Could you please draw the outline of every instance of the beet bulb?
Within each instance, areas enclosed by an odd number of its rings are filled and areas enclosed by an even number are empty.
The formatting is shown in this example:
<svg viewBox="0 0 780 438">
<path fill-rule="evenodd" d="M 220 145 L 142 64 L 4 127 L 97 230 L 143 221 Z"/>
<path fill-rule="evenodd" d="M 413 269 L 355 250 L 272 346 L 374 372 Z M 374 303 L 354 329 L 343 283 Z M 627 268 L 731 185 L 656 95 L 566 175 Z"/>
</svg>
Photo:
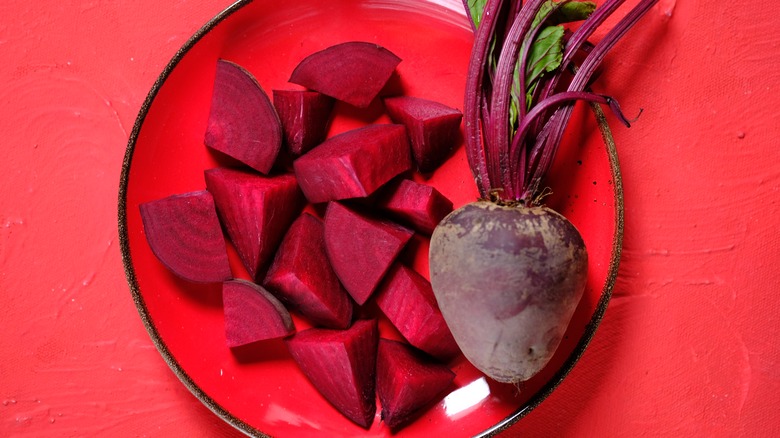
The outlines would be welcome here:
<svg viewBox="0 0 780 438">
<path fill-rule="evenodd" d="M 433 233 L 430 248 L 430 275 L 437 302 L 458 345 L 468 360 L 487 375 L 499 382 L 515 383 L 529 379 L 548 363 L 559 344 L 584 291 L 587 278 L 588 257 L 584 242 L 576 228 L 561 215 L 545 207 L 504 206 L 488 201 L 479 201 L 464 206 L 447 216 Z"/>
</svg>

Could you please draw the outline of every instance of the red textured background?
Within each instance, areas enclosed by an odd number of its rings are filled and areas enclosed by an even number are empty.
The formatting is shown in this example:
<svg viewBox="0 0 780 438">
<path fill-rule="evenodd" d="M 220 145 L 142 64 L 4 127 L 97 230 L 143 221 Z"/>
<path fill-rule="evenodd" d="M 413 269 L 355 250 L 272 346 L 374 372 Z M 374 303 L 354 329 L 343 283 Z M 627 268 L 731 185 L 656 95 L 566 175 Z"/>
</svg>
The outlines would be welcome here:
<svg viewBox="0 0 780 438">
<path fill-rule="evenodd" d="M 610 58 L 611 72 L 603 86 L 619 98 L 628 113 L 645 108 L 632 129 L 615 129 L 625 184 L 626 225 L 623 258 L 613 298 L 601 327 L 580 363 L 550 398 L 508 432 L 507 436 L 780 436 L 780 230 L 780 43 L 771 2 L 661 1 Z M 183 387 L 157 353 L 138 316 L 125 281 L 118 245 L 116 207 L 121 162 L 135 115 L 161 69 L 195 30 L 228 5 L 229 1 L 199 0 L 113 2 L 4 0 L 0 6 L 0 316 L 0 436 L 238 436 Z"/>
</svg>

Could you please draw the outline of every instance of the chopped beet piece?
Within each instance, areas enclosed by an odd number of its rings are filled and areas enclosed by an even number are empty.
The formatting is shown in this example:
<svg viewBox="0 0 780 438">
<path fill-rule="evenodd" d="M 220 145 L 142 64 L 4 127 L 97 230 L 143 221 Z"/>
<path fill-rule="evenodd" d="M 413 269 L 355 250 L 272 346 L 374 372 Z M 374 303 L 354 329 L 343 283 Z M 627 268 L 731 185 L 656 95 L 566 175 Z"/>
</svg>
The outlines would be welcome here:
<svg viewBox="0 0 780 438">
<path fill-rule="evenodd" d="M 397 96 L 383 99 L 386 109 L 393 122 L 403 124 L 407 129 L 415 161 L 420 172 L 429 172 L 435 170 L 449 155 L 456 146 L 457 136 L 462 118 L 462 113 L 458 110 L 434 101 L 408 96 Z"/>
<path fill-rule="evenodd" d="M 257 284 L 244 280 L 237 279 L 223 283 L 223 295 L 224 313 L 227 345 L 232 348 L 264 340 L 284 337 L 294 332 L 295 328 L 291 316 L 282 303 L 270 293 Z"/>
<path fill-rule="evenodd" d="M 156 257 L 171 271 L 183 279 L 195 282 L 221 282 L 232 278 L 227 253 L 225 240 L 221 229 L 212 195 L 207 190 L 176 195 L 140 204 L 139 208 L 147 241 Z"/>
<path fill-rule="evenodd" d="M 407 137 L 403 126 L 392 124 L 377 124 L 360 128 L 340 134 L 329 139 L 295 161 L 293 165 L 299 183 L 307 199 L 313 203 L 318 203 L 351 198 L 366 197 L 397 175 L 411 168 L 411 161 Z"/>
<path fill-rule="evenodd" d="M 348 418 L 363 427 L 368 428 L 373 421 L 376 410 L 375 381 L 378 338 L 378 328 L 375 320 L 361 320 L 356 322 L 348 330 L 337 330 L 313 328 L 299 332 L 286 340 L 289 351 L 300 368 L 316 389 L 338 410 Z"/>
<path fill-rule="evenodd" d="M 382 311 L 410 344 L 431 355 L 441 359 L 449 359 L 458 353 L 459 349 L 439 309 L 430 284 L 424 277 L 410 268 L 397 263 L 387 272 L 383 282 L 377 291 L 375 301 Z"/>
<path fill-rule="evenodd" d="M 213 194 L 218 213 L 227 230 L 228 234 L 250 275 L 255 279 L 273 255 L 282 239 L 287 228 L 295 219 L 303 205 L 303 198 L 293 174 L 288 174 L 269 177 L 247 171 L 225 168 L 213 168 L 205 171 L 206 184 L 209 191 Z"/>
<path fill-rule="evenodd" d="M 307 56 L 294 70 L 289 81 L 319 92 L 358 107 L 364 108 L 368 106 L 388 81 L 401 59 L 388 50 L 374 43 L 362 42 L 347 42 L 335 45 Z"/>
<path fill-rule="evenodd" d="M 455 375 L 449 368 L 423 355 L 401 342 L 385 339 L 380 339 L 378 348 L 377 361 L 377 390 L 382 408 L 381 415 L 383 421 L 389 428 L 393 429 L 403 425 L 418 415 L 441 395 L 450 385 L 454 379 Z"/>
<path fill-rule="evenodd" d="M 281 147 L 282 137 L 281 123 L 269 98 L 251 74 L 240 66 L 226 60 L 218 60 L 215 81 L 205 140 L 207 146 L 223 153 L 243 163 L 264 174 L 269 172 L 275 162 Z"/>
<path fill-rule="evenodd" d="M 284 138 L 284 142 L 290 153 L 296 156 L 300 156 L 325 140 L 330 123 L 330 117 L 334 103 L 333 98 L 314 91 L 286 90 L 273 90 L 273 102 L 282 124 Z"/>
<path fill-rule="evenodd" d="M 361 305 L 365 303 L 373 292 L 402 249 L 413 235 L 413 231 L 395 223 L 367 216 L 334 201 L 328 205 L 325 217 L 325 244 L 328 258 L 341 282 L 355 301 Z"/>
<path fill-rule="evenodd" d="M 403 223 L 411 226 L 420 233 L 430 236 L 438 223 L 448 214 L 453 211 L 453 203 L 433 187 L 425 184 L 421 184 L 408 179 L 403 179 L 390 186 L 378 202 L 378 206 L 389 213 Z"/>
<path fill-rule="evenodd" d="M 303 213 L 291 226 L 283 240 L 265 279 L 264 285 L 283 301 L 309 319 L 313 324 L 330 328 L 345 329 L 350 325 L 353 312 L 353 302 L 339 281 L 329 262 L 325 249 L 324 234 L 324 226 L 321 220 L 307 213 Z"/>
</svg>

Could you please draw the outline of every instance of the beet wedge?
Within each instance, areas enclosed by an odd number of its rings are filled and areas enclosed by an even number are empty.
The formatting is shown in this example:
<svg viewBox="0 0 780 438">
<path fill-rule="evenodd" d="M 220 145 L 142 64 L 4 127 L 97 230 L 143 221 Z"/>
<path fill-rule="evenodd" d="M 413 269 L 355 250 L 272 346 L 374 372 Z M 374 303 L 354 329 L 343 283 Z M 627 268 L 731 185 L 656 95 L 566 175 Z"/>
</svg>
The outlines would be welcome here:
<svg viewBox="0 0 780 438">
<path fill-rule="evenodd" d="M 329 128 L 331 115 L 334 104 L 334 99 L 330 97 L 314 91 L 288 90 L 273 90 L 273 103 L 281 122 L 283 134 L 283 143 L 291 154 L 295 156 L 300 156 L 325 140 Z"/>
<path fill-rule="evenodd" d="M 403 179 L 387 187 L 387 191 L 380 198 L 377 204 L 379 208 L 386 211 L 400 222 L 413 228 L 422 234 L 430 236 L 438 223 L 448 214 L 453 211 L 453 203 L 433 187 L 407 179 Z"/>
<path fill-rule="evenodd" d="M 282 241 L 264 281 L 264 285 L 285 303 L 299 312 L 316 326 L 338 329 L 345 329 L 350 325 L 354 306 L 352 300 L 339 281 L 327 258 L 324 240 L 324 226 L 321 220 L 307 213 L 303 213 L 292 225 Z"/>
<path fill-rule="evenodd" d="M 328 258 L 342 284 L 356 302 L 360 305 L 364 304 L 374 291 L 402 249 L 413 235 L 413 231 L 392 222 L 371 217 L 338 203 L 329 203 L 325 216 L 325 245 Z"/>
<path fill-rule="evenodd" d="M 295 161 L 293 165 L 295 173 L 302 190 L 309 202 L 316 203 L 353 198 L 362 198 L 371 194 L 394 177 L 412 167 L 410 151 L 405 129 L 402 125 L 388 124 L 375 124 L 342 133 L 329 139 Z"/>
<path fill-rule="evenodd" d="M 378 328 L 375 320 L 358 320 L 348 330 L 335 330 L 314 328 L 300 331 L 285 341 L 291 354 L 296 363 L 315 388 L 340 412 L 352 421 L 366 429 L 372 424 L 376 411 L 375 381 L 378 338 Z"/>
<path fill-rule="evenodd" d="M 225 282 L 222 287 L 226 339 L 228 347 L 232 348 L 260 341 L 285 337 L 293 333 L 295 329 L 292 318 L 282 303 L 270 293 L 257 284 L 245 280 L 237 279 Z"/>
<path fill-rule="evenodd" d="M 303 198 L 292 174 L 267 177 L 253 172 L 227 168 L 215 168 L 204 171 L 207 190 L 213 194 L 219 216 L 224 224 L 228 234 L 250 276 L 255 279 L 273 256 L 287 229 L 297 216 L 303 205 Z"/>
<path fill-rule="evenodd" d="M 275 162 L 282 144 L 282 130 L 280 121 L 272 104 L 265 92 L 250 73 L 240 66 L 229 61 L 219 60 L 217 64 L 215 81 L 205 139 L 205 145 L 237 160 L 262 173 L 267 174 Z"/>
<path fill-rule="evenodd" d="M 401 342 L 385 339 L 380 339 L 378 347 L 377 360 L 377 391 L 382 408 L 381 415 L 382 420 L 390 429 L 397 429 L 416 417 L 433 402 L 437 400 L 453 381 L 455 374 L 446 366 L 436 362 Z"/>
<path fill-rule="evenodd" d="M 388 50 L 376 44 L 367 42 L 347 42 L 335 45 L 307 56 L 293 71 L 289 81 L 361 108 L 368 107 L 390 78 L 401 59 Z"/>
<path fill-rule="evenodd" d="M 205 190 L 171 196 L 140 204 L 139 207 L 145 235 L 153 253 L 171 272 L 186 280 L 199 283 L 220 282 L 231 279 L 232 275 L 227 254 L 226 243 L 221 229 L 212 195 Z"/>
<path fill-rule="evenodd" d="M 419 170 L 425 173 L 433 171 L 440 166 L 457 146 L 457 137 L 463 115 L 460 111 L 435 101 L 408 96 L 384 98 L 385 107 L 393 122 L 403 124 L 407 129 L 412 149 L 412 155 Z"/>
<path fill-rule="evenodd" d="M 439 359 L 444 360 L 450 359 L 458 353 L 459 349 L 440 311 L 430 284 L 424 277 L 410 268 L 397 263 L 387 272 L 383 282 L 375 294 L 375 301 L 382 311 L 410 344 L 427 353 Z"/>
</svg>

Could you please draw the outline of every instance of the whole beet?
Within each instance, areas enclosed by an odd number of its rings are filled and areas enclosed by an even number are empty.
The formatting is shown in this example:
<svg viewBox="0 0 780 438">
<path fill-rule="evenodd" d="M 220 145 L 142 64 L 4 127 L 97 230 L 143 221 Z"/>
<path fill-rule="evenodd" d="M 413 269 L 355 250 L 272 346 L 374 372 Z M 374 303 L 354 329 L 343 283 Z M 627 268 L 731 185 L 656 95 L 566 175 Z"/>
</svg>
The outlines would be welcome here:
<svg viewBox="0 0 780 438">
<path fill-rule="evenodd" d="M 445 217 L 433 233 L 430 248 L 430 268 L 431 282 L 442 313 L 454 337 L 465 356 L 477 368 L 496 381 L 510 383 L 528 380 L 546 365 L 554 353 L 583 294 L 587 276 L 587 253 L 582 237 L 575 227 L 561 215 L 547 208 L 500 205 L 489 201 L 478 201 L 464 206 Z"/>
</svg>

